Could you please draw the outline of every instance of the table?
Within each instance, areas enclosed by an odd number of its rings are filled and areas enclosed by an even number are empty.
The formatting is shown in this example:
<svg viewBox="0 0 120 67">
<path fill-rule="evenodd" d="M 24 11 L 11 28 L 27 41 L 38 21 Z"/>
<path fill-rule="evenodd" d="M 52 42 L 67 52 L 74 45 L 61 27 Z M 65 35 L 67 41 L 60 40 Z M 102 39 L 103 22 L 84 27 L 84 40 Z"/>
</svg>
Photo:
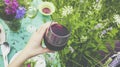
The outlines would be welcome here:
<svg viewBox="0 0 120 67">
<path fill-rule="evenodd" d="M 21 27 L 19 31 L 18 32 L 14 32 L 9 29 L 9 28 L 1 18 L 0 21 L 0 22 L 3 26 L 5 30 L 6 36 L 7 37 L 6 41 L 10 44 L 11 50 L 8 56 L 8 60 L 10 61 L 14 54 L 18 52 L 19 51 L 24 48 L 24 47 L 28 41 L 33 32 L 40 27 L 40 25 L 44 23 L 43 20 L 49 21 L 50 20 L 50 16 L 43 16 L 38 10 L 37 15 L 34 19 L 31 19 L 27 17 L 22 19 L 21 22 Z M 59 56 L 57 52 L 56 53 L 52 53 L 46 54 L 44 55 L 46 59 L 46 61 L 48 65 L 47 67 L 50 65 L 52 67 L 61 67 L 59 61 Z M 1 52 L 1 48 L 0 50 L 0 67 L 4 67 L 4 64 Z M 33 3 L 35 6 L 36 6 L 42 2 L 41 0 L 34 0 Z M 50 62 L 52 61 L 54 60 L 54 62 Z"/>
</svg>

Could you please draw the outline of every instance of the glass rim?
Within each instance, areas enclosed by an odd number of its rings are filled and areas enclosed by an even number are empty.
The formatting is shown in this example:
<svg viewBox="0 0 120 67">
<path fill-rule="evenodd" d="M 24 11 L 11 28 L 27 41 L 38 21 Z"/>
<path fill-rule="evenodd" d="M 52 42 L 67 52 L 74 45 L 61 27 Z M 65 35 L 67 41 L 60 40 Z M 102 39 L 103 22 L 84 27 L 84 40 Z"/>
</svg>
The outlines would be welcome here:
<svg viewBox="0 0 120 67">
<path fill-rule="evenodd" d="M 51 23 L 55 21 L 51 21 L 50 27 L 49 28 L 51 33 L 60 38 L 65 38 L 70 36 L 71 35 L 71 31 L 69 31 L 69 33 L 63 36 L 58 35 L 53 32 L 51 28 L 52 25 L 55 25 Z M 54 23 L 57 24 L 59 23 Z M 61 24 L 60 23 L 60 25 L 61 25 Z M 67 28 L 67 30 L 68 30 L 68 29 Z"/>
</svg>

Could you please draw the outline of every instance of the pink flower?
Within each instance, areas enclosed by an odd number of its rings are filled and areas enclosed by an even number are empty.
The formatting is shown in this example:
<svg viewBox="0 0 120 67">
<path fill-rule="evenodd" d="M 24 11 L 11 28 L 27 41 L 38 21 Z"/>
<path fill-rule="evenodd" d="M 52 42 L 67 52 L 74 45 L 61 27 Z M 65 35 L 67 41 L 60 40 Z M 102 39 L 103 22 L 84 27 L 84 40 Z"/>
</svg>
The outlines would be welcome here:
<svg viewBox="0 0 120 67">
<path fill-rule="evenodd" d="M 31 67 L 31 65 L 29 64 L 27 64 L 27 67 Z"/>
<path fill-rule="evenodd" d="M 4 1 L 6 5 L 10 3 L 10 0 L 4 0 Z"/>
<path fill-rule="evenodd" d="M 11 0 L 13 1 L 9 0 L 4 0 L 6 5 L 5 11 L 7 15 L 14 14 L 15 14 L 17 9 L 18 9 L 19 4 L 18 4 L 17 0 Z"/>
</svg>

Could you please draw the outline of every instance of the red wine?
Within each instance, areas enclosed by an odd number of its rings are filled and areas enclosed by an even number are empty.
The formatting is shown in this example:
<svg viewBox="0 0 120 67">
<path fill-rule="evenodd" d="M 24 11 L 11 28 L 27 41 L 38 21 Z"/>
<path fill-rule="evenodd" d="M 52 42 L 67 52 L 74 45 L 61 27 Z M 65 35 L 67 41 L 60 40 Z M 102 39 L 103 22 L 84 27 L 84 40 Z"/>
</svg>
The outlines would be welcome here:
<svg viewBox="0 0 120 67">
<path fill-rule="evenodd" d="M 48 43 L 46 38 L 44 38 L 44 42 L 47 48 L 51 50 L 57 51 L 62 50 L 65 46 L 65 45 L 58 47 L 53 45 L 49 43 Z"/>
<path fill-rule="evenodd" d="M 46 33 L 45 37 L 44 35 L 44 39 L 45 45 L 46 45 L 48 49 L 58 51 L 58 50 L 62 50 L 65 46 L 68 40 L 69 36 L 66 36 L 70 34 L 68 33 L 70 33 L 67 28 L 62 25 L 58 24 L 54 24 L 49 28 L 48 33 Z"/>
<path fill-rule="evenodd" d="M 55 24 L 51 26 L 52 32 L 53 32 L 58 35 L 60 36 L 64 36 L 68 34 L 69 34 L 69 32 L 66 27 L 63 26 L 59 24 Z"/>
</svg>

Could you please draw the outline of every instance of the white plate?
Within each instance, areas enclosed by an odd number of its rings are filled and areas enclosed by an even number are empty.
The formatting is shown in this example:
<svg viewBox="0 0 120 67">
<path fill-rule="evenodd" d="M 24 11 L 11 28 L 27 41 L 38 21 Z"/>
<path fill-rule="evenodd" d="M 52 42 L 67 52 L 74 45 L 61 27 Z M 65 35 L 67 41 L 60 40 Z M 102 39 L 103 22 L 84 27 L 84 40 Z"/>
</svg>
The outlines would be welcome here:
<svg viewBox="0 0 120 67">
<path fill-rule="evenodd" d="M 36 61 L 37 61 L 35 65 L 35 67 L 46 67 L 45 57 L 41 54 L 41 55 L 36 56 L 32 58 L 29 58 Z M 14 60 L 21 51 L 20 51 L 14 55 L 10 61 L 10 63 Z M 29 59 L 28 58 L 28 60 L 29 60 Z"/>
<path fill-rule="evenodd" d="M 3 27 L 0 23 L 1 34 L 0 32 L 0 44 L 4 44 L 2 43 L 5 42 L 5 32 Z"/>
</svg>

